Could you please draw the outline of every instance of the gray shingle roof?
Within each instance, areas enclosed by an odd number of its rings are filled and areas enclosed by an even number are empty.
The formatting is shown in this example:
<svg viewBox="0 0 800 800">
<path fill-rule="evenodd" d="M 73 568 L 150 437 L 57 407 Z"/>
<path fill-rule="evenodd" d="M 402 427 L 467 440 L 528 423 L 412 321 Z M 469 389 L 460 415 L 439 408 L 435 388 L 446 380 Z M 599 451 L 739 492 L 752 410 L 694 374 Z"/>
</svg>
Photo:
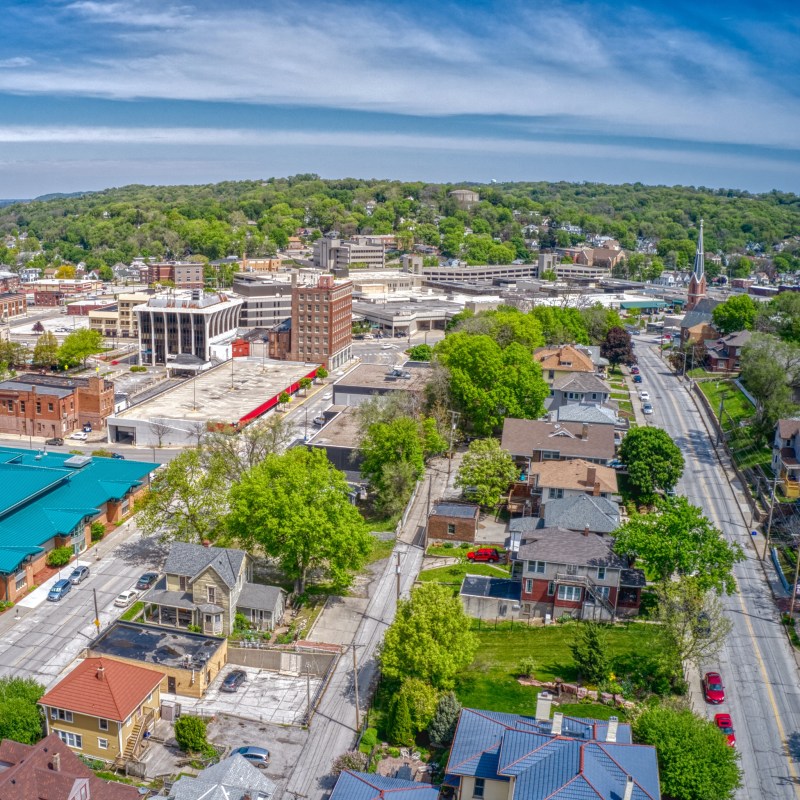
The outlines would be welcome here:
<svg viewBox="0 0 800 800">
<path fill-rule="evenodd" d="M 537 450 L 558 451 L 561 458 L 588 458 L 606 461 L 613 459 L 615 448 L 613 427 L 606 425 L 584 425 L 577 423 L 560 423 L 512 418 L 506 418 L 503 427 L 501 447 L 513 455 L 527 457 Z"/>
<path fill-rule="evenodd" d="M 610 394 L 610 388 L 606 383 L 594 375 L 587 373 L 574 373 L 566 375 L 560 376 L 555 379 L 553 383 L 553 389 L 559 391 L 590 392 Z"/>
<path fill-rule="evenodd" d="M 589 530 L 598 533 L 610 533 L 618 528 L 620 521 L 620 516 L 618 504 L 606 498 L 591 496 L 587 494 L 582 494 L 577 496 L 567 497 L 560 499 L 546 500 L 544 507 L 544 523 L 546 528 L 557 527 L 577 531 L 583 531 L 588 525 Z"/>
<path fill-rule="evenodd" d="M 521 517 L 510 520 L 509 525 L 509 532 L 525 532 L 532 531 L 539 527 L 541 522 L 540 518 L 536 517 Z"/>
<path fill-rule="evenodd" d="M 260 584 L 245 583 L 237 601 L 237 607 L 261 610 L 266 610 L 274 613 L 281 600 L 283 590 L 279 587 Z"/>
<path fill-rule="evenodd" d="M 721 302 L 710 298 L 702 298 L 694 308 L 686 313 L 681 323 L 681 330 L 688 329 L 705 322 L 707 323 L 711 321 L 713 309 Z"/>
<path fill-rule="evenodd" d="M 478 516 L 480 506 L 468 504 L 447 503 L 436 503 L 431 513 L 432 516 L 441 516 L 472 519 Z"/>
<path fill-rule="evenodd" d="M 276 791 L 276 784 L 240 755 L 235 755 L 201 771 L 196 777 L 183 776 L 173 786 L 169 795 L 172 800 L 238 800 L 248 794 L 254 800 L 268 800 L 273 797 Z"/>
<path fill-rule="evenodd" d="M 551 418 L 559 422 L 570 422 L 611 425 L 617 424 L 617 415 L 614 409 L 606 405 L 572 403 L 555 408 Z"/>
<path fill-rule="evenodd" d="M 614 538 L 590 532 L 587 536 L 578 531 L 546 527 L 527 535 L 523 540 L 516 557 L 520 560 L 536 560 L 555 563 L 597 566 L 604 566 L 621 569 L 628 567 L 628 561 L 613 553 Z"/>
<path fill-rule="evenodd" d="M 192 580 L 211 565 L 230 589 L 235 586 L 243 562 L 247 555 L 244 551 L 236 549 L 218 548 L 180 542 L 174 542 L 171 547 L 164 568 L 165 573 L 188 576 Z"/>
</svg>

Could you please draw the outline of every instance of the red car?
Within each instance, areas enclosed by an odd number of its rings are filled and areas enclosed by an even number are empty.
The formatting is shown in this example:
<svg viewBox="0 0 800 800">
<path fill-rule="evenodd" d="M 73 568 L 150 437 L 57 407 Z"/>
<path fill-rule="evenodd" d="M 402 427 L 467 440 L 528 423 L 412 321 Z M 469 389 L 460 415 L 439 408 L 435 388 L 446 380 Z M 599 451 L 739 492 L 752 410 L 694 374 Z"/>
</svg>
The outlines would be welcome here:
<svg viewBox="0 0 800 800">
<path fill-rule="evenodd" d="M 468 552 L 467 557 L 470 562 L 486 562 L 495 563 L 500 561 L 500 552 L 495 548 L 480 548 L 476 550 Z"/>
<path fill-rule="evenodd" d="M 726 713 L 715 714 L 714 721 L 721 732 L 726 735 L 729 746 L 735 747 L 736 741 L 735 732 L 733 728 L 731 716 Z"/>
<path fill-rule="evenodd" d="M 707 672 L 703 679 L 703 690 L 706 701 L 712 704 L 721 704 L 725 699 L 725 692 L 721 677 L 718 672 Z"/>
<path fill-rule="evenodd" d="M 637 375 L 641 372 L 637 366 L 632 366 L 630 369 L 631 374 L 633 375 Z"/>
</svg>

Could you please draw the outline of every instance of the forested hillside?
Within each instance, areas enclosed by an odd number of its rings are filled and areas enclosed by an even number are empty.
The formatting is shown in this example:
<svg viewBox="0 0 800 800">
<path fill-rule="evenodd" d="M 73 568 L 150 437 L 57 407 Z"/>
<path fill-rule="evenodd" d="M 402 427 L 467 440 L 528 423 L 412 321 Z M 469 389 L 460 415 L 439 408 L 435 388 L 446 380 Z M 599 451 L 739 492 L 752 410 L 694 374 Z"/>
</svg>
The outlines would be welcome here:
<svg viewBox="0 0 800 800">
<path fill-rule="evenodd" d="M 27 234 L 27 239 L 0 250 L 0 263 L 19 263 L 21 252 L 37 253 L 35 265 L 84 261 L 90 269 L 142 256 L 177 259 L 197 254 L 211 259 L 232 255 L 272 253 L 303 227 L 351 235 L 357 233 L 397 233 L 404 250 L 419 242 L 436 246 L 444 256 L 458 256 L 474 263 L 499 263 L 531 257 L 525 239 L 566 246 L 585 237 L 558 228 L 568 222 L 588 233 L 611 235 L 630 251 L 643 239 L 658 242 L 659 255 L 673 254 L 679 265 L 693 253 L 697 221 L 704 217 L 706 250 L 730 253 L 759 244 L 768 253 L 773 245 L 800 234 L 800 197 L 777 192 L 766 194 L 633 184 L 516 183 L 469 186 L 479 192 L 482 202 L 468 210 L 460 209 L 448 193 L 454 186 L 372 180 L 322 180 L 311 174 L 287 178 L 196 186 L 130 186 L 77 196 L 62 196 L 0 207 L 0 235 Z M 789 239 L 786 258 L 791 266 L 795 242 Z"/>
</svg>

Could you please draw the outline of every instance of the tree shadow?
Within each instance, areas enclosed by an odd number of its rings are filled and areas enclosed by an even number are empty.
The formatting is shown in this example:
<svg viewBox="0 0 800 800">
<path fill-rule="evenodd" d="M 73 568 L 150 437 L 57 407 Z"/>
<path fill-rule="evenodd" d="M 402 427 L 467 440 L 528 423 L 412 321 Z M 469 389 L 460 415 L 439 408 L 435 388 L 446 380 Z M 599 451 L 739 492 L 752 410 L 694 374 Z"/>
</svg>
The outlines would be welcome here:
<svg viewBox="0 0 800 800">
<path fill-rule="evenodd" d="M 142 537 L 137 539 L 125 542 L 116 548 L 115 553 L 119 558 L 127 563 L 145 567 L 151 567 L 155 564 L 160 568 L 163 564 L 169 551 L 168 543 L 163 542 L 157 537 Z"/>
</svg>

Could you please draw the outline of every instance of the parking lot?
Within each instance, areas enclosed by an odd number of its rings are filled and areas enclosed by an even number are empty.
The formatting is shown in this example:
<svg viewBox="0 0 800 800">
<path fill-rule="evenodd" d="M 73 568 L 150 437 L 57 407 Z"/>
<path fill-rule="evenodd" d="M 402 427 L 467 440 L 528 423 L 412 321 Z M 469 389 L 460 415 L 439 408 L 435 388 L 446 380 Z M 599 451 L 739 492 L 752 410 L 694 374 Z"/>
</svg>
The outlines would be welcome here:
<svg viewBox="0 0 800 800">
<path fill-rule="evenodd" d="M 313 699 L 321 683 L 320 678 L 295 677 L 257 668 L 227 665 L 220 673 L 202 699 L 178 698 L 184 713 L 201 713 L 205 715 L 229 714 L 262 723 L 271 723 L 281 725 L 301 725 L 309 696 Z M 225 676 L 235 669 L 241 669 L 247 673 L 247 681 L 234 692 L 230 693 L 221 692 L 220 688 Z"/>
</svg>

